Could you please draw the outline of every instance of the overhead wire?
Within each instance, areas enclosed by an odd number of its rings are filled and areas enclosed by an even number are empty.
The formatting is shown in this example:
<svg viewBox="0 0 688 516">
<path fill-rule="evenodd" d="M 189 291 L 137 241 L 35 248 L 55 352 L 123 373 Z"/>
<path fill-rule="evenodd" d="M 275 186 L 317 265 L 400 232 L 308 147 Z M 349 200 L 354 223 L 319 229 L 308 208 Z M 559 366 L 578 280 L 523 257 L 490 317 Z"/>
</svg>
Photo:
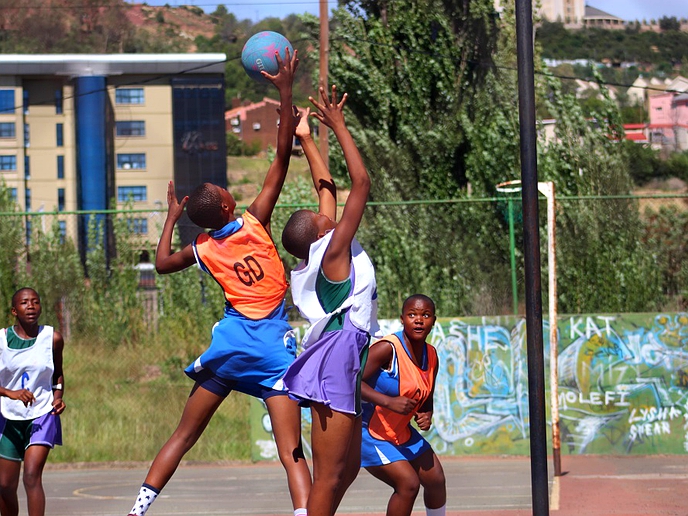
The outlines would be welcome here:
<svg viewBox="0 0 688 516">
<path fill-rule="evenodd" d="M 180 76 L 221 63 L 226 63 L 240 58 L 240 54 L 233 57 L 229 57 L 224 60 L 208 63 L 172 73 L 162 74 L 117 85 L 109 85 L 100 90 L 92 90 L 86 93 L 74 94 L 64 97 L 64 99 L 72 99 L 80 96 L 123 87 L 140 86 L 169 77 Z M 535 70 L 534 74 L 565 80 L 582 80 L 599 84 L 608 87 L 629 88 L 633 87 L 640 90 L 655 91 L 665 93 L 666 89 L 649 85 L 644 86 L 631 84 L 626 84 L 603 80 L 591 79 L 584 79 L 579 77 L 553 73 L 549 71 Z M 359 39 L 349 36 L 349 38 L 369 45 L 402 49 L 411 53 L 425 55 L 432 57 L 450 57 L 434 52 L 425 52 L 398 44 L 374 42 L 366 39 Z M 77 8 L 112 7 L 108 2 L 101 4 L 90 4 L 62 6 L 57 5 L 39 6 L 40 9 L 73 9 Z M 513 67 L 468 59 L 467 63 L 482 67 L 487 66 L 508 71 L 518 71 Z M 267 2 L 252 2 L 242 3 L 234 2 L 229 6 L 250 5 L 277 5 L 277 2 Z M 319 2 L 315 1 L 290 2 L 293 4 L 313 4 Z M 225 5 L 219 1 L 217 4 L 198 4 L 194 7 L 218 5 Z M 33 105 L 47 105 L 54 101 L 37 102 Z M 302 38 L 291 42 L 295 44 L 302 41 L 308 40 L 311 38 Z M 15 110 L 24 108 L 23 104 L 14 107 Z M 0 9 L 12 9 L 17 7 L 8 7 L 4 6 Z M 591 59 L 588 63 L 595 63 Z"/>
</svg>

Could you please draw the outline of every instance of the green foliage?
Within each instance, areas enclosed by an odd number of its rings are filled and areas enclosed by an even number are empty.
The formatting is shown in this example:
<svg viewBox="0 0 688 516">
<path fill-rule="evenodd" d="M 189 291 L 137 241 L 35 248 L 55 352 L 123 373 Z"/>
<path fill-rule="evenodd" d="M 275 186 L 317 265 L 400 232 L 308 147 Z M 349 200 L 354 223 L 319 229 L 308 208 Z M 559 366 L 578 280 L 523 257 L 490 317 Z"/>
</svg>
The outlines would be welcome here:
<svg viewBox="0 0 688 516">
<path fill-rule="evenodd" d="M 643 145 L 639 145 L 629 141 L 624 142 L 625 151 L 628 155 L 628 161 L 629 173 L 635 184 L 641 186 L 653 179 L 659 179 L 678 178 L 684 181 L 688 181 L 688 152 L 670 154 L 666 159 L 662 159 L 659 152 L 648 146 Z"/>
<path fill-rule="evenodd" d="M 658 177 L 659 173 L 660 162 L 658 152 L 652 149 L 650 146 L 640 145 L 630 141 L 624 141 L 625 151 L 628 155 L 629 173 L 635 185 L 642 185 L 654 178 Z"/>
<path fill-rule="evenodd" d="M 440 210 L 426 206 L 369 206 L 358 235 L 376 265 L 381 317 L 396 316 L 401 298 L 420 290 L 437 299 L 439 313 L 503 313 L 510 303 L 508 220 L 503 211 L 469 201 L 469 192 L 483 196 L 494 195 L 496 183 L 519 177 L 519 128 L 513 3 L 506 2 L 501 25 L 497 32 L 491 2 L 348 2 L 335 14 L 330 59 L 331 82 L 351 94 L 347 102 L 347 121 L 373 179 L 372 201 L 402 201 L 406 199 L 457 199 Z M 560 256 L 560 310 L 577 313 L 631 307 L 642 311 L 658 305 L 662 294 L 651 254 L 640 243 L 641 226 L 636 202 L 623 200 L 566 206 L 559 215 L 558 236 Z M 538 104 L 558 121 L 555 140 L 539 143 L 539 180 L 553 181 L 560 196 L 629 194 L 631 186 L 619 112 L 604 85 L 603 75 L 591 70 L 600 87 L 601 97 L 581 107 L 574 95 L 562 91 L 562 83 L 552 76 L 538 81 Z M 340 148 L 331 141 L 332 174 L 345 181 L 346 175 Z M 521 271 L 522 243 L 520 226 L 517 230 L 517 260 Z"/>
<path fill-rule="evenodd" d="M 536 40 L 542 47 L 544 57 L 556 59 L 588 59 L 600 62 L 605 58 L 618 62 L 623 61 L 649 63 L 659 66 L 668 64 L 679 63 L 688 56 L 688 33 L 666 28 L 661 32 L 646 31 L 640 32 L 631 27 L 624 30 L 607 30 L 596 28 L 586 28 L 575 30 L 566 30 L 562 23 L 543 21 L 536 33 Z"/>
<path fill-rule="evenodd" d="M 640 243 L 641 227 L 637 203 L 630 200 L 619 199 L 596 202 L 583 202 L 565 205 L 557 217 L 557 248 L 559 303 L 561 311 L 571 313 L 626 310 L 641 311 L 656 309 L 661 296 L 658 274 L 653 257 Z M 622 195 L 630 193 L 632 183 L 626 169 L 628 161 L 627 148 L 622 142 L 623 134 L 617 109 L 598 76 L 599 86 L 605 100 L 588 117 L 572 95 L 563 94 L 556 79 L 548 80 L 548 104 L 557 121 L 555 139 L 547 143 L 541 151 L 539 161 L 543 178 L 554 181 L 559 195 Z"/>
<path fill-rule="evenodd" d="M 10 312 L 11 298 L 15 291 L 22 286 L 17 280 L 17 275 L 23 261 L 25 249 L 22 240 L 22 225 L 15 222 L 15 217 L 6 217 L 0 225 L 0 241 L 4 244 L 0 245 L 0 301 L 2 308 L 2 327 L 6 327 L 12 320 Z M 13 199 L 11 190 L 6 186 L 4 179 L 0 179 L 0 213 L 13 213 L 17 211 L 17 205 Z"/>
<path fill-rule="evenodd" d="M 644 230 L 643 241 L 655 260 L 657 269 L 661 277 L 661 287 L 664 294 L 669 299 L 678 297 L 679 303 L 677 307 L 671 307 L 677 310 L 685 310 L 688 293 L 686 279 L 688 279 L 688 243 L 685 237 L 688 230 L 688 214 L 685 210 L 681 210 L 675 206 L 661 208 L 657 211 L 647 210 L 644 217 Z"/>
<path fill-rule="evenodd" d="M 659 26 L 662 31 L 680 31 L 681 25 L 680 21 L 675 17 L 671 17 L 663 16 L 659 21 Z"/>
<path fill-rule="evenodd" d="M 365 160 L 372 178 L 371 201 L 449 198 L 463 195 L 468 181 L 465 160 L 467 139 L 461 114 L 465 111 L 464 102 L 481 87 L 487 69 L 473 66 L 481 60 L 489 64 L 496 34 L 492 4 L 486 1 L 474 2 L 397 1 L 393 2 L 349 2 L 335 14 L 330 56 L 330 82 L 349 93 L 347 118 L 348 124 Z M 480 214 L 475 221 L 456 205 L 447 205 L 440 212 L 417 206 L 410 208 L 369 207 L 358 238 L 369 251 L 376 266 L 381 315 L 398 315 L 399 301 L 417 290 L 435 296 L 440 313 L 460 313 L 468 308 L 469 302 L 463 285 L 466 280 L 465 251 L 473 228 L 480 225 Z M 348 180 L 339 146 L 333 140 L 330 145 L 333 174 L 343 183 Z M 439 284 L 452 285 L 453 292 L 437 288 Z"/>
<path fill-rule="evenodd" d="M 226 132 L 227 154 L 229 156 L 255 156 L 261 152 L 261 144 L 259 140 L 255 140 L 249 143 L 245 142 L 232 132 Z"/>
</svg>

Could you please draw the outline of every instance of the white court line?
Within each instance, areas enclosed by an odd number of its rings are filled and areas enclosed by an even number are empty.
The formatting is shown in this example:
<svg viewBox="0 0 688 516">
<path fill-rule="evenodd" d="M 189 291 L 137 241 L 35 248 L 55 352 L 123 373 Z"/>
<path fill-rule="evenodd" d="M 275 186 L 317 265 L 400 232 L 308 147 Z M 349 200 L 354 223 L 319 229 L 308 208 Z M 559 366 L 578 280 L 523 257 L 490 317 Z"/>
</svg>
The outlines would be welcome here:
<svg viewBox="0 0 688 516">
<path fill-rule="evenodd" d="M 684 480 L 688 479 L 688 474 L 660 473 L 650 473 L 648 474 L 636 474 L 614 475 L 576 475 L 574 479 L 603 479 L 626 480 Z"/>
</svg>

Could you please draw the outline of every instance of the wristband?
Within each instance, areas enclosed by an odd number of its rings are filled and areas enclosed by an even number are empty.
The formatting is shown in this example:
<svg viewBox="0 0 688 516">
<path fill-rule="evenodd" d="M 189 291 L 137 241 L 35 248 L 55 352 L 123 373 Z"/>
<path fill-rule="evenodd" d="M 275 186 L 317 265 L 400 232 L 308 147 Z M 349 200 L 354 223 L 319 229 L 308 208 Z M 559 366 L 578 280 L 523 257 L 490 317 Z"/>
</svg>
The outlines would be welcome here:
<svg viewBox="0 0 688 516">
<path fill-rule="evenodd" d="M 53 385 L 52 388 L 54 390 L 63 390 L 63 385 L 60 383 Z"/>
</svg>

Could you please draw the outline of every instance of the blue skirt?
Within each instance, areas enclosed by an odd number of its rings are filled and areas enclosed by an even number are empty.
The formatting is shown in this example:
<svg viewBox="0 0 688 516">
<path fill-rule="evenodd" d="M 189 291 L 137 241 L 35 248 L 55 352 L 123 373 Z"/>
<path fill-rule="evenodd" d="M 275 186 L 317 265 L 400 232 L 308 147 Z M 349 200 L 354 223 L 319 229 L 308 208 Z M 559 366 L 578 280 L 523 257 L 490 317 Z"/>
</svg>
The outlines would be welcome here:
<svg viewBox="0 0 688 516">
<path fill-rule="evenodd" d="M 207 368 L 218 377 L 238 383 L 237 390 L 248 391 L 240 386 L 259 385 L 268 389 L 285 390 L 282 379 L 289 365 L 294 361 L 296 352 L 296 341 L 294 333 L 287 320 L 284 301 L 271 315 L 264 319 L 256 320 L 247 318 L 231 308 L 225 311 L 225 317 L 213 326 L 211 343 L 207 350 L 186 369 L 185 373 L 194 380 L 202 379 L 207 375 L 201 374 Z"/>
<path fill-rule="evenodd" d="M 367 426 L 363 426 L 362 433 L 361 467 L 381 466 L 399 461 L 411 461 L 417 458 L 432 447 L 420 434 L 414 427 L 410 426 L 411 436 L 405 443 L 398 445 L 372 436 L 368 430 Z"/>
</svg>

